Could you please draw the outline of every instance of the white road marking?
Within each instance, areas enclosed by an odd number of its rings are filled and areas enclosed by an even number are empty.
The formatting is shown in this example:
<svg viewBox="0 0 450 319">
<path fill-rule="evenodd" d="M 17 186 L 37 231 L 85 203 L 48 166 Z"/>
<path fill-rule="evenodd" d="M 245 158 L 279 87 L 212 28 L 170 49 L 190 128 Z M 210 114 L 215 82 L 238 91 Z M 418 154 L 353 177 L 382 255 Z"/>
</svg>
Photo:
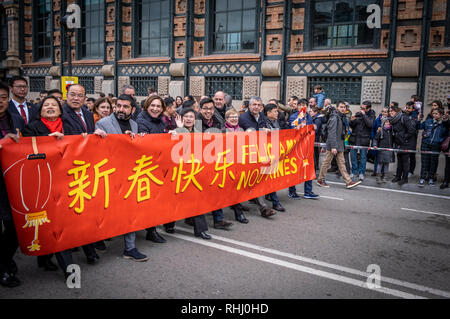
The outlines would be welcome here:
<svg viewBox="0 0 450 319">
<path fill-rule="evenodd" d="M 337 200 L 342 201 L 345 199 L 341 198 L 333 197 L 320 195 L 321 196 L 317 199 L 323 198 L 326 199 Z M 304 193 L 303 193 L 298 193 L 301 194 L 303 197 Z"/>
<path fill-rule="evenodd" d="M 205 246 L 217 249 L 247 257 L 253 259 L 265 262 L 284 267 L 298 271 L 307 273 L 321 277 L 345 283 L 362 288 L 398 297 L 409 299 L 428 299 L 424 297 L 393 289 L 382 287 L 374 289 L 369 288 L 366 281 L 362 281 L 347 277 L 307 267 L 277 259 L 253 253 L 243 250 L 230 247 L 225 245 L 217 244 L 217 243 L 179 234 L 166 234 L 166 235 L 188 241 Z M 213 238 L 216 238 L 215 234 Z"/>
<path fill-rule="evenodd" d="M 377 190 L 391 192 L 401 193 L 415 195 L 431 197 L 437 198 L 446 199 L 450 200 L 450 196 L 439 195 L 424 193 L 413 192 L 394 189 L 385 188 L 369 186 L 364 185 L 360 184 L 354 189 L 361 188 L 372 189 Z M 328 184 L 332 184 L 341 185 L 345 186 L 345 183 L 327 181 Z"/>
<path fill-rule="evenodd" d="M 450 215 L 448 214 L 437 213 L 428 211 L 425 211 L 413 209 L 407 208 L 401 208 L 401 210 L 417 212 L 426 214 L 435 215 L 445 216 L 450 217 Z"/>
<path fill-rule="evenodd" d="M 368 277 L 369 273 L 351 268 L 309 258 L 264 247 L 219 236 L 214 234 L 213 239 L 222 241 L 236 245 L 272 254 L 316 265 L 359 276 Z M 450 292 L 440 290 L 416 284 L 387 277 L 381 276 L 381 282 L 384 282 L 423 292 L 429 293 L 435 295 L 450 298 Z M 183 231 L 192 232 L 189 229 L 177 226 L 176 228 Z"/>
</svg>

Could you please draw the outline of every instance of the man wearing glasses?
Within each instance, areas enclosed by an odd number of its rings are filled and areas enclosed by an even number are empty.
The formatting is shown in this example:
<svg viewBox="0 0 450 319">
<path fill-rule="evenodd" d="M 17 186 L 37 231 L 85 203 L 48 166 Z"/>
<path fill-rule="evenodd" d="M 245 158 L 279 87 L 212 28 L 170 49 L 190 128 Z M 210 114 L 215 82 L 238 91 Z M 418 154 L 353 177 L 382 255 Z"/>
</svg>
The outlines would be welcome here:
<svg viewBox="0 0 450 319">
<path fill-rule="evenodd" d="M 10 83 L 10 89 L 12 97 L 10 101 L 9 100 L 8 110 L 11 114 L 15 114 L 20 115 L 23 122 L 23 126 L 27 125 L 34 117 L 38 110 L 38 107 L 26 101 L 26 97 L 28 93 L 28 83 L 26 79 L 22 77 L 17 76 L 13 77 Z"/>
<path fill-rule="evenodd" d="M 74 84 L 68 87 L 67 98 L 66 104 L 63 107 L 63 119 L 67 121 L 74 130 L 75 133 L 78 134 L 86 133 L 90 134 L 94 133 L 95 129 L 94 119 L 92 114 L 84 104 L 85 100 L 85 90 L 83 86 L 79 84 Z"/>
</svg>

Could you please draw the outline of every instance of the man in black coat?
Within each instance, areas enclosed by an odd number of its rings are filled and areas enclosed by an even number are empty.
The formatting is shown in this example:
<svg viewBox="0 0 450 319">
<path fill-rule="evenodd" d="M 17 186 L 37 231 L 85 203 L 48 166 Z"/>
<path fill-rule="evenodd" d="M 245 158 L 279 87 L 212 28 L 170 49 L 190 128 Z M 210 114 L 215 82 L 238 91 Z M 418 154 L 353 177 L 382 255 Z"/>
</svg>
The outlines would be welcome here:
<svg viewBox="0 0 450 319">
<path fill-rule="evenodd" d="M 376 118 L 376 114 L 371 108 L 372 105 L 370 101 L 364 101 L 360 107 L 360 111 L 355 114 L 351 119 L 350 124 L 352 131 L 351 135 L 349 139 L 349 144 L 357 146 L 370 146 L 371 131 L 374 122 Z M 366 168 L 366 164 L 368 149 L 359 149 L 360 156 L 360 160 L 358 164 L 357 156 L 358 150 L 353 148 L 350 152 L 352 168 L 352 175 L 355 176 L 359 174 L 359 179 L 363 181 Z"/>
<path fill-rule="evenodd" d="M 1 173 L 0 180 L 0 285 L 7 287 L 15 287 L 19 285 L 21 281 L 15 275 L 17 271 L 17 267 L 13 259 L 13 257 L 19 245 L 13 221 L 12 214 L 5 183 Z M 18 142 L 17 130 L 23 128 L 24 121 L 20 115 L 16 114 L 11 114 L 8 110 L 8 106 L 9 90 L 7 85 L 0 82 L 0 138 L 10 138 Z"/>
<path fill-rule="evenodd" d="M 19 76 L 17 76 L 12 78 L 10 82 L 10 89 L 12 96 L 8 106 L 8 110 L 10 114 L 14 114 L 20 116 L 21 122 L 21 126 L 24 126 L 32 121 L 38 110 L 38 107 L 26 101 L 26 97 L 28 93 L 28 83 L 26 79 Z"/>
<path fill-rule="evenodd" d="M 416 123 L 408 117 L 410 116 L 403 113 L 398 106 L 391 106 L 389 109 L 389 120 L 392 126 L 394 141 L 394 148 L 406 150 L 416 150 L 416 141 L 415 137 L 416 133 Z M 397 166 L 396 175 L 392 181 L 393 183 L 398 182 L 399 186 L 408 183 L 409 161 L 409 153 L 399 152 L 397 154 Z"/>
<path fill-rule="evenodd" d="M 85 98 L 85 90 L 83 86 L 79 84 L 73 84 L 68 88 L 67 97 L 67 101 L 63 108 L 63 120 L 67 121 L 74 130 L 74 135 L 77 134 L 87 133 L 90 134 L 94 133 L 95 129 L 94 119 L 92 114 L 84 104 Z"/>
<path fill-rule="evenodd" d="M 74 84 L 69 87 L 67 93 L 67 102 L 63 107 L 63 120 L 69 124 L 72 130 L 70 135 L 76 135 L 84 133 L 93 134 L 95 130 L 94 118 L 92 114 L 84 104 L 85 98 L 85 88 L 79 84 Z M 82 247 L 87 259 L 88 264 L 95 264 L 99 258 L 96 252 L 93 244 L 83 245 Z M 72 262 L 72 257 L 71 250 L 67 250 L 60 253 L 60 258 L 57 257 L 59 265 L 64 264 L 70 265 Z"/>
</svg>

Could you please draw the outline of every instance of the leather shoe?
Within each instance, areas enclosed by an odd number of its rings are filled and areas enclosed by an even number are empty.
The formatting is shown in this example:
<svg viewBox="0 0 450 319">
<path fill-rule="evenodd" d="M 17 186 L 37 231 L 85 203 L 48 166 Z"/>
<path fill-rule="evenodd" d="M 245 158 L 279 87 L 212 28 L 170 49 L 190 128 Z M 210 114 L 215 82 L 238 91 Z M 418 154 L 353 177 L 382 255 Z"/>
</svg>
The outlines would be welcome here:
<svg viewBox="0 0 450 319">
<path fill-rule="evenodd" d="M 208 240 L 212 238 L 212 236 L 203 231 L 204 232 L 193 234 L 197 237 L 202 237 L 200 238 L 204 239 Z"/>
<path fill-rule="evenodd" d="M 0 285 L 11 288 L 14 287 L 19 286 L 21 282 L 20 281 L 20 280 L 13 275 L 6 272 L 1 272 L 0 275 Z"/>
<path fill-rule="evenodd" d="M 261 210 L 261 216 L 267 218 L 276 214 L 276 212 L 275 212 L 271 209 L 267 207 L 263 207 Z"/>
<path fill-rule="evenodd" d="M 444 189 L 449 187 L 449 183 L 444 183 L 446 182 L 442 183 L 440 186 L 440 189 Z"/>
<path fill-rule="evenodd" d="M 247 224 L 249 222 L 247 218 L 242 214 L 235 217 L 235 219 L 239 222 L 245 224 Z"/>
<path fill-rule="evenodd" d="M 152 230 L 154 231 L 147 231 L 146 240 L 148 240 L 152 241 L 156 243 L 165 243 L 166 241 L 162 236 L 158 234 L 156 230 Z"/>
<path fill-rule="evenodd" d="M 218 229 L 222 229 L 227 230 L 233 225 L 231 222 L 228 222 L 224 220 L 214 223 L 214 228 Z"/>
<path fill-rule="evenodd" d="M 394 183 L 398 183 L 396 182 L 400 181 L 400 178 L 394 177 L 391 182 Z"/>
<path fill-rule="evenodd" d="M 280 204 L 276 205 L 273 205 L 273 209 L 274 209 L 281 212 L 285 212 L 287 210 Z"/>
</svg>

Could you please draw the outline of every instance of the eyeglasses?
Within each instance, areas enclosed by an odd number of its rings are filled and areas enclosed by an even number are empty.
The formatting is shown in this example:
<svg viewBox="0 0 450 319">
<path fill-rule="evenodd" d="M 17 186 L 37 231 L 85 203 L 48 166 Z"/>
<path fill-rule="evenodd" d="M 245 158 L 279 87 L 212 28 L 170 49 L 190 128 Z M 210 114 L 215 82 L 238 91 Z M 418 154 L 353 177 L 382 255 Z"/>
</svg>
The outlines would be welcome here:
<svg viewBox="0 0 450 319">
<path fill-rule="evenodd" d="M 228 119 L 237 119 L 240 117 L 236 116 L 229 116 Z"/>
<path fill-rule="evenodd" d="M 26 89 L 29 87 L 26 85 L 21 85 L 19 86 L 12 86 L 15 88 L 22 89 Z"/>
<path fill-rule="evenodd" d="M 77 94 L 73 92 L 69 93 L 68 95 L 73 98 L 78 97 L 78 98 L 83 99 L 85 97 L 84 94 Z"/>
</svg>

